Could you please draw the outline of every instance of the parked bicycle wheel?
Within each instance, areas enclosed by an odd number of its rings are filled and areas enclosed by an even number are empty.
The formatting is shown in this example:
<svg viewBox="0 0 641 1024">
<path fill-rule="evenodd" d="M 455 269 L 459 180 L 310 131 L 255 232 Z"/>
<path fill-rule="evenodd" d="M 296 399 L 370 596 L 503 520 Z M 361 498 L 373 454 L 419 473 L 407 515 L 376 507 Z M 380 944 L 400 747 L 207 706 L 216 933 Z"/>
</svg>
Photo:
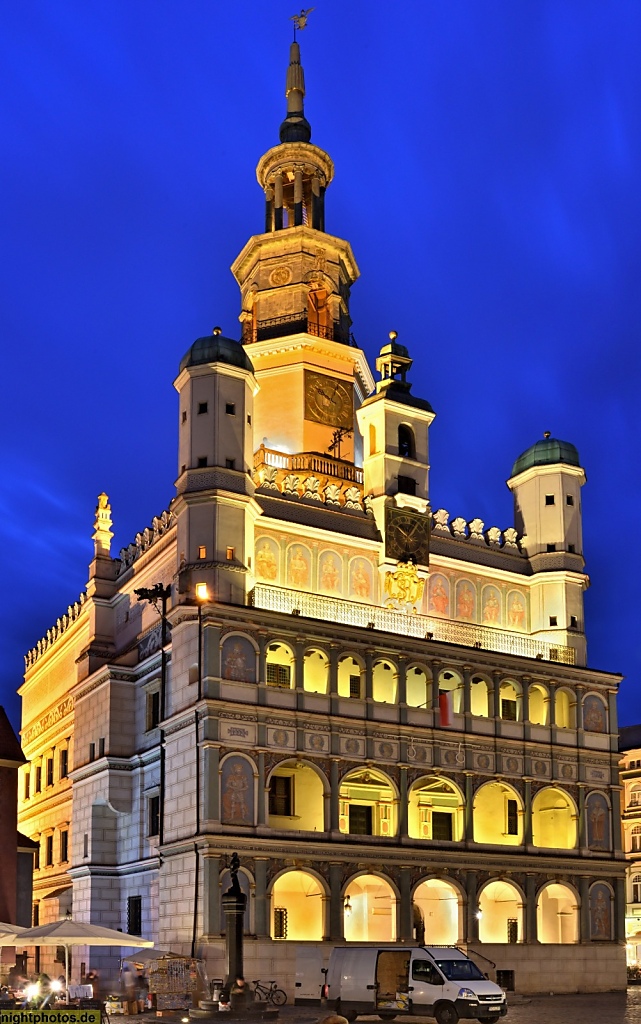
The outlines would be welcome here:
<svg viewBox="0 0 641 1024">
<path fill-rule="evenodd" d="M 255 987 L 252 994 L 255 1001 L 269 1001 L 269 995 L 268 990 L 261 987 L 258 982 L 254 982 Z"/>
<path fill-rule="evenodd" d="M 287 997 L 286 993 L 282 990 L 278 988 L 273 988 L 270 993 L 270 1001 L 275 1005 L 280 1006 L 284 1005 L 287 1001 Z"/>
</svg>

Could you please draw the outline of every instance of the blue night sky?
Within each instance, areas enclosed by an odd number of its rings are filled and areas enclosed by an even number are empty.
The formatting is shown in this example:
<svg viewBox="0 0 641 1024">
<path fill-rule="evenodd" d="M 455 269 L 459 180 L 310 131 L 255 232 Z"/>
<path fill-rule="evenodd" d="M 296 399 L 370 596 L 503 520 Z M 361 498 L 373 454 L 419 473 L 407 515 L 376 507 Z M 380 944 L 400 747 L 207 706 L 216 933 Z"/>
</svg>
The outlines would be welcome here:
<svg viewBox="0 0 641 1024">
<path fill-rule="evenodd" d="M 577 444 L 589 480 L 584 492 L 584 544 L 592 585 L 586 596 L 589 665 L 626 674 L 620 707 L 623 724 L 641 720 L 636 688 L 641 664 L 639 617 L 639 337 L 641 333 L 641 4 L 636 0 L 404 0 L 319 0 L 301 40 L 313 141 L 329 151 L 337 173 L 327 197 L 327 230 L 351 241 L 362 275 L 352 294 L 353 333 L 372 361 L 392 328 L 414 356 L 414 392 L 429 399 L 438 414 L 432 430 L 431 505 L 502 528 L 512 525 L 512 500 L 505 483 L 515 457 L 546 431 Z M 228 267 L 249 236 L 263 229 L 263 200 L 253 172 L 259 156 L 275 142 L 285 110 L 284 83 L 294 4 L 207 0 L 23 0 L 3 6 L 0 39 L 0 294 L 4 369 L 3 464 L 0 487 L 3 575 L 0 696 L 17 726 L 23 655 L 86 586 L 96 495 L 106 489 L 114 509 L 116 553 L 170 503 L 176 470 L 177 403 L 172 383 L 181 357 L 192 341 L 217 325 L 238 337 L 238 291 Z"/>
</svg>

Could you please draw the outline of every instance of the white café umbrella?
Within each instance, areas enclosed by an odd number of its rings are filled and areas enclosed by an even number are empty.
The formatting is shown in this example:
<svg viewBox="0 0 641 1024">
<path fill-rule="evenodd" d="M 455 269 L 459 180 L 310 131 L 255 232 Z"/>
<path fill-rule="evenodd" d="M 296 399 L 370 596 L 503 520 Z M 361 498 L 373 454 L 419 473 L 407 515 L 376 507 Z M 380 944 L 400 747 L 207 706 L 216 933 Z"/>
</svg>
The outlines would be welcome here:
<svg viewBox="0 0 641 1024">
<path fill-rule="evenodd" d="M 138 948 L 153 947 L 153 942 L 123 932 L 84 922 L 77 922 L 68 917 L 62 920 L 20 931 L 19 936 L 19 945 L 30 946 L 43 946 L 48 945 L 65 946 L 65 974 L 67 1003 L 69 1000 L 69 947 L 82 945 L 93 946 L 126 946 Z M 9 942 L 0 936 L 0 945 L 15 945 L 15 937 L 12 932 L 13 941 Z"/>
<path fill-rule="evenodd" d="M 0 945 L 12 945 L 15 943 L 9 940 L 18 939 L 21 933 L 27 930 L 26 928 L 15 924 L 0 922 Z"/>
</svg>

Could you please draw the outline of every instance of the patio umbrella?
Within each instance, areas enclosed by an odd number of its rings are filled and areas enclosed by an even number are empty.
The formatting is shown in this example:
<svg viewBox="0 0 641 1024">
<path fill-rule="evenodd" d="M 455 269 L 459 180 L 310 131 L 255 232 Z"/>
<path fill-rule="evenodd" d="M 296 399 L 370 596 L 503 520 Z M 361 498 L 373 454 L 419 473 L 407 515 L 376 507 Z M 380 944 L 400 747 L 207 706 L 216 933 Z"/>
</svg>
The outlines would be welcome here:
<svg viewBox="0 0 641 1024">
<path fill-rule="evenodd" d="M 69 949 L 73 946 L 83 945 L 92 946 L 127 946 L 139 948 L 146 947 L 153 947 L 154 942 L 119 931 L 83 922 L 77 922 L 68 917 L 59 921 L 23 930 L 19 934 L 19 944 L 27 946 L 42 946 L 47 945 L 64 946 L 65 954 L 66 997 L 69 1002 Z M 15 941 L 9 942 L 0 936 L 0 945 L 14 945 Z"/>
<path fill-rule="evenodd" d="M 8 940 L 17 939 L 19 935 L 28 929 L 15 924 L 0 922 L 0 945 L 12 945 L 15 943 Z"/>
<path fill-rule="evenodd" d="M 143 966 L 149 962 L 161 959 L 186 959 L 183 954 L 177 954 L 171 951 L 155 949 L 145 949 L 135 953 L 122 957 L 123 962 L 127 962 L 136 966 Z"/>
</svg>

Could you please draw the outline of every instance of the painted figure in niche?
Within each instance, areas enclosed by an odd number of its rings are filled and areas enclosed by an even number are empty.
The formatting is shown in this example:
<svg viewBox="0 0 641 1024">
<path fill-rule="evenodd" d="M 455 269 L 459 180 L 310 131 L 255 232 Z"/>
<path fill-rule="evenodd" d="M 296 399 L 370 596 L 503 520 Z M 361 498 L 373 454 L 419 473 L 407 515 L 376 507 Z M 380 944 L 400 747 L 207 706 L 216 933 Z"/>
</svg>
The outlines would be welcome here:
<svg viewBox="0 0 641 1024">
<path fill-rule="evenodd" d="M 447 586 L 447 582 L 444 577 L 437 575 L 432 578 L 430 583 L 429 596 L 429 609 L 439 615 L 447 615 L 449 612 L 449 596 Z"/>
<path fill-rule="evenodd" d="M 337 564 L 337 557 L 332 553 L 325 553 L 321 559 L 320 572 L 320 588 L 327 591 L 334 592 L 340 592 L 341 587 L 340 585 L 341 581 L 340 570 Z"/>
<path fill-rule="evenodd" d="M 510 628 L 522 630 L 526 629 L 526 610 L 523 596 L 516 591 L 510 595 L 508 602 L 508 624 Z"/>
<path fill-rule="evenodd" d="M 594 792 L 588 797 L 587 806 L 588 848 L 599 850 L 610 849 L 609 808 L 604 796 Z"/>
<path fill-rule="evenodd" d="M 351 577 L 351 591 L 353 595 L 362 599 L 368 599 L 371 594 L 371 578 L 368 564 L 362 559 L 358 559 L 352 564 Z"/>
<path fill-rule="evenodd" d="M 495 587 L 488 587 L 484 590 L 483 603 L 483 623 L 499 624 L 501 615 L 501 606 L 499 593 Z"/>
<path fill-rule="evenodd" d="M 266 580 L 273 581 L 277 580 L 278 568 L 276 556 L 271 542 L 265 539 L 261 543 L 256 553 L 256 572 L 259 577 Z"/>
<path fill-rule="evenodd" d="M 222 810 L 224 823 L 230 824 L 253 825 L 253 778 L 249 763 L 242 758 L 229 758 L 223 763 Z"/>
<path fill-rule="evenodd" d="M 605 885 L 599 884 L 592 887 L 590 894 L 590 934 L 592 939 L 609 940 L 611 936 L 610 892 Z"/>
<path fill-rule="evenodd" d="M 458 618 L 469 620 L 475 619 L 475 593 L 468 581 L 462 581 L 457 584 L 457 608 L 456 613 Z"/>
<path fill-rule="evenodd" d="M 290 553 L 289 568 L 289 582 L 295 586 L 300 587 L 305 587 L 309 585 L 309 579 L 310 575 L 309 568 L 309 564 L 300 546 L 296 546 Z"/>
<path fill-rule="evenodd" d="M 223 642 L 222 659 L 222 675 L 223 679 L 251 682 L 255 682 L 255 650 L 247 638 L 235 636 L 227 639 Z"/>
<path fill-rule="evenodd" d="M 606 716 L 604 706 L 598 697 L 591 695 L 585 698 L 583 713 L 583 721 L 584 729 L 591 732 L 602 733 L 606 731 Z"/>
</svg>

